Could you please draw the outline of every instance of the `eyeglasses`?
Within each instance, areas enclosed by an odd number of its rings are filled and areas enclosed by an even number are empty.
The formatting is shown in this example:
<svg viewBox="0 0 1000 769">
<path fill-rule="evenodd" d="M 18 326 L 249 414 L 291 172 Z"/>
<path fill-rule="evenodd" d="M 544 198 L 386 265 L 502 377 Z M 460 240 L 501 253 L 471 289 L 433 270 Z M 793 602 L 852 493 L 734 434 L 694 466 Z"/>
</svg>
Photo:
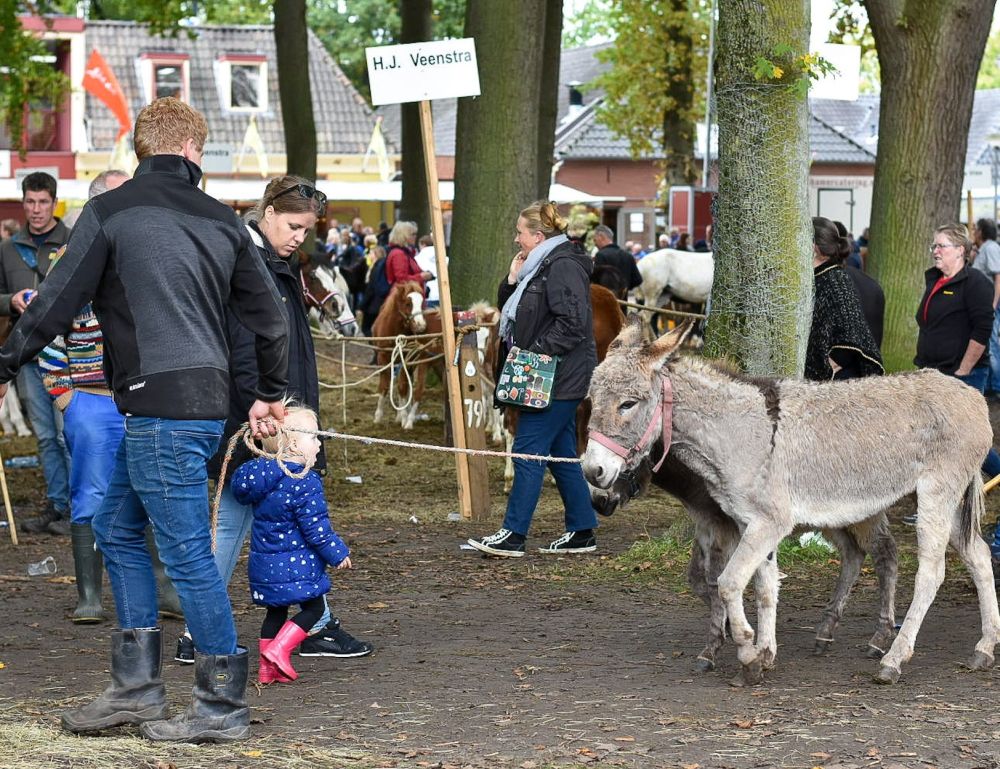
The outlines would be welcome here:
<svg viewBox="0 0 1000 769">
<path fill-rule="evenodd" d="M 929 253 L 933 254 L 938 251 L 947 248 L 957 248 L 962 247 L 956 244 L 951 244 L 947 243 L 943 244 L 933 243 L 935 244 L 930 245 L 928 249 Z"/>
<path fill-rule="evenodd" d="M 272 200 L 274 200 L 292 191 L 297 191 L 303 198 L 315 200 L 321 209 L 325 210 L 327 203 L 327 196 L 316 188 L 305 184 L 296 184 L 278 193 Z"/>
</svg>

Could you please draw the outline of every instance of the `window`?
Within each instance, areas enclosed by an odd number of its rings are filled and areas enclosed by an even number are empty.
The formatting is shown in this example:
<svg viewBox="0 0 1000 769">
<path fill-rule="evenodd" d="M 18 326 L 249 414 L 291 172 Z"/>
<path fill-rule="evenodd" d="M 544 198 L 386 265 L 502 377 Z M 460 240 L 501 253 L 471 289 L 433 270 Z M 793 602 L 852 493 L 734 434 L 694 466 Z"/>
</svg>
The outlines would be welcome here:
<svg viewBox="0 0 1000 769">
<path fill-rule="evenodd" d="M 189 58 L 186 54 L 166 53 L 143 53 L 138 60 L 138 67 L 146 104 L 156 99 L 171 96 L 188 102 L 190 90 Z"/>
<path fill-rule="evenodd" d="M 223 54 L 215 62 L 216 81 L 222 108 L 226 111 L 252 113 L 266 112 L 268 104 L 267 77 L 267 62 L 265 56 L 246 54 Z"/>
</svg>

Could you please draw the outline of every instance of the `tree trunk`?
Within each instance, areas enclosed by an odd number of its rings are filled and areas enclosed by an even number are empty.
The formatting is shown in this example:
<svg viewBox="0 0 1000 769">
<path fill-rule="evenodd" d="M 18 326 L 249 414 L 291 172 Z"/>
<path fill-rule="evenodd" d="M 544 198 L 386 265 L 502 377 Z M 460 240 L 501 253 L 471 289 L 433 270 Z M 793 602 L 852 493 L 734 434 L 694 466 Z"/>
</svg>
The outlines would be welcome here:
<svg viewBox="0 0 1000 769">
<path fill-rule="evenodd" d="M 286 147 L 287 173 L 298 175 L 310 180 L 315 180 L 317 171 L 317 144 L 309 72 L 308 41 L 305 0 L 274 0 L 274 28 L 279 88 Z"/>
<path fill-rule="evenodd" d="M 401 104 L 402 196 L 400 206 L 400 219 L 416 222 L 420 234 L 430 233 L 430 206 L 419 114 L 419 104 L 414 102 Z M 432 0 L 400 0 L 399 7 L 401 26 L 400 44 L 406 44 L 432 40 Z"/>
<path fill-rule="evenodd" d="M 662 47 L 666 58 L 664 69 L 667 76 L 666 91 L 671 108 L 663 112 L 664 183 L 667 187 L 691 185 L 697 176 L 693 165 L 694 153 L 695 128 L 688 116 L 692 113 L 695 93 L 695 74 L 693 70 L 693 52 L 692 25 L 690 21 L 689 0 L 670 0 L 668 32 L 669 45 Z"/>
<path fill-rule="evenodd" d="M 924 290 L 923 272 L 931 265 L 927 252 L 935 227 L 961 219 L 961 190 L 976 78 L 989 32 L 995 0 L 866 0 L 865 4 L 875 40 L 881 72 L 879 135 L 871 219 L 868 269 L 881 284 L 886 296 L 883 355 L 888 371 L 912 369 L 917 333 L 915 314 Z"/>
<path fill-rule="evenodd" d="M 809 0 L 719 0 L 717 98 L 720 141 L 720 176 L 715 247 L 715 277 L 705 350 L 713 357 L 728 356 L 747 372 L 756 375 L 801 376 L 812 306 L 811 225 L 807 207 L 809 149 L 807 101 L 792 88 L 793 57 L 808 52 L 809 28 Z M 759 56 L 774 61 L 785 70 L 776 83 L 756 82 L 751 71 Z M 778 58 L 774 46 L 790 45 L 795 53 Z"/>
<path fill-rule="evenodd" d="M 539 103 L 537 188 L 534 196 L 538 199 L 545 199 L 549 197 L 558 111 L 558 94 L 560 75 L 561 45 L 563 18 L 563 0 L 545 0 L 545 14 Z"/>
<path fill-rule="evenodd" d="M 471 2 L 467 4 L 465 36 L 475 38 L 482 96 L 458 101 L 454 215 L 451 242 L 451 275 L 454 304 L 460 307 L 481 299 L 495 300 L 496 287 L 516 249 L 512 242 L 518 212 L 537 196 L 539 107 L 545 0 L 509 0 L 505 2 Z"/>
</svg>

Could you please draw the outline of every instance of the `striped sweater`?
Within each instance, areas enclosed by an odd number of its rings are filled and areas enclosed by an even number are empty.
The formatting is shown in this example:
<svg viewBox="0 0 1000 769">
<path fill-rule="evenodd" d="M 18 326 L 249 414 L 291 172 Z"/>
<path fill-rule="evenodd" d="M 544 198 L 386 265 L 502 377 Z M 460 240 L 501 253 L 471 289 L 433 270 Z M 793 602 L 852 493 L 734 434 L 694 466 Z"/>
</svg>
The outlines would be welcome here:
<svg viewBox="0 0 1000 769">
<path fill-rule="evenodd" d="M 72 390 L 81 389 L 111 395 L 103 368 L 103 337 L 100 324 L 89 303 L 74 319 L 70 330 L 63 336 L 58 337 L 41 351 L 38 361 L 47 390 L 61 408 L 68 403 Z"/>
</svg>

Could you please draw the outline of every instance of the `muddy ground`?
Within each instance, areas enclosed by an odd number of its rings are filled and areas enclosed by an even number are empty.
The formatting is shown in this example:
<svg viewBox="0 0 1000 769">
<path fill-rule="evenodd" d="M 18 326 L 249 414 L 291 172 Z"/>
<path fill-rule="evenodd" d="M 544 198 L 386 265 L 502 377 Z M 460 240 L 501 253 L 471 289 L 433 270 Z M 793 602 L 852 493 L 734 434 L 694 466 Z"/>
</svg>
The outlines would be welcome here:
<svg viewBox="0 0 1000 769">
<path fill-rule="evenodd" d="M 870 680 L 876 665 L 862 653 L 877 612 L 874 577 L 865 570 L 830 653 L 813 657 L 813 630 L 837 571 L 833 557 L 783 563 L 778 666 L 760 687 L 736 688 L 726 683 L 739 672 L 731 645 L 723 649 L 719 671 L 699 675 L 693 665 L 706 633 L 706 611 L 683 586 L 684 546 L 653 548 L 649 538 L 685 529 L 684 516 L 667 497 L 658 493 L 601 522 L 597 556 L 555 557 L 533 554 L 514 562 L 491 560 L 458 548 L 467 537 L 492 532 L 502 518 L 501 466 L 491 462 L 494 514 L 488 522 L 449 522 L 455 507 L 454 463 L 450 455 L 331 442 L 327 490 L 335 525 L 353 549 L 354 571 L 336 574 L 331 599 L 346 628 L 377 646 L 373 657 L 351 660 L 299 659 L 300 681 L 248 691 L 254 719 L 252 740 L 231 746 L 167 746 L 147 744 L 131 729 L 97 738 L 77 738 L 58 731 L 59 710 L 83 702 L 106 685 L 109 624 L 76 627 L 67 618 L 75 603 L 69 538 L 23 534 L 16 549 L 0 528 L 0 767 L 101 767 L 515 767 L 529 769 L 586 764 L 626 767 L 736 768 L 767 767 L 881 767 L 888 769 L 1000 767 L 1000 672 L 970 673 L 961 667 L 978 638 L 978 610 L 970 579 L 954 561 L 899 685 L 881 688 Z M 339 394 L 324 394 L 324 417 L 336 429 L 377 436 L 404 437 L 396 426 L 372 426 L 372 387 L 352 388 L 344 428 Z M 249 602 L 243 559 L 230 589 L 242 640 L 256 639 L 263 613 Z M 911 596 L 914 545 L 912 531 L 898 521 L 909 506 L 905 501 L 891 513 L 904 561 L 897 602 L 900 620 Z M 7 472 L 19 516 L 42 503 L 41 472 L 21 469 Z M 557 493 L 547 486 L 529 546 L 561 534 Z M 443 431 L 439 388 L 409 439 L 437 444 Z M 163 669 L 171 703 L 182 709 L 190 691 L 192 670 L 167 661 Z M 50 578 L 26 577 L 27 564 L 53 555 L 60 570 Z M 33 452 L 31 440 L 0 439 L 4 457 Z M 164 621 L 167 659 L 182 625 Z M 990 520 L 1000 511 L 1000 500 L 989 499 Z M 344 479 L 360 474 L 360 486 Z"/>
</svg>

